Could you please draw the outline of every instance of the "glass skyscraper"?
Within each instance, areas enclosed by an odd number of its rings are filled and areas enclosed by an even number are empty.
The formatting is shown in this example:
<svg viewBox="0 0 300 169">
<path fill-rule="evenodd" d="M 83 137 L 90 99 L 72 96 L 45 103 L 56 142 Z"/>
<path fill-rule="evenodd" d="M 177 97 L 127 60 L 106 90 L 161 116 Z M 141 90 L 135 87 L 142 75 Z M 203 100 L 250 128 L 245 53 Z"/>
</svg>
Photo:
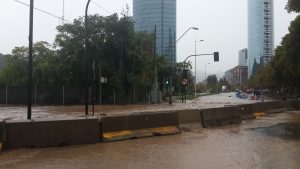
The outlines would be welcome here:
<svg viewBox="0 0 300 169">
<path fill-rule="evenodd" d="M 256 71 L 254 66 L 253 68 L 254 63 L 261 64 L 268 64 L 271 60 L 273 55 L 274 43 L 274 31 L 273 4 L 273 0 L 248 0 L 248 62 L 247 60 L 248 66 L 249 77 Z"/>
<path fill-rule="evenodd" d="M 156 24 L 156 52 L 163 57 L 165 57 L 169 63 L 176 63 L 176 44 L 175 46 L 176 38 L 176 0 L 133 0 L 133 19 L 135 23 L 135 27 L 136 31 L 143 31 L 151 33 L 154 33 L 155 27 Z"/>
</svg>

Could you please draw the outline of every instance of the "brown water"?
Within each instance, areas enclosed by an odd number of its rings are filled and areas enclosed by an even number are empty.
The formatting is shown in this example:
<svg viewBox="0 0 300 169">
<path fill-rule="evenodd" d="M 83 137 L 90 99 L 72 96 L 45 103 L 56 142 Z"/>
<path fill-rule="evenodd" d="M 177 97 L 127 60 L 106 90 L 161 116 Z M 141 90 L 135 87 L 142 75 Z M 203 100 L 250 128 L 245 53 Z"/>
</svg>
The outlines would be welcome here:
<svg viewBox="0 0 300 169">
<path fill-rule="evenodd" d="M 156 111 L 178 110 L 183 109 L 198 109 L 218 107 L 222 107 L 225 105 L 231 105 L 252 103 L 256 101 L 240 99 L 236 97 L 234 93 L 225 93 L 221 94 L 202 97 L 187 102 L 187 104 L 176 102 L 172 105 L 166 103 L 154 105 L 154 104 L 128 105 L 117 105 L 95 106 L 95 116 L 113 115 L 122 114 L 127 114 L 139 112 Z M 36 120 L 41 119 L 54 119 L 65 118 L 84 117 L 84 106 L 83 105 L 79 106 L 34 106 L 32 109 L 32 119 Z M 15 107 L 14 106 L 8 107 L 5 104 L 0 107 L 0 120 L 19 120 L 26 119 L 27 115 L 27 109 L 25 106 Z M 92 111 L 91 105 L 89 110 Z M 91 112 L 89 115 L 91 116 Z"/>
<path fill-rule="evenodd" d="M 300 112 L 289 112 L 281 114 L 277 114 L 250 121 L 246 121 L 239 125 L 226 126 L 221 128 L 205 129 L 200 128 L 196 129 L 186 130 L 182 134 L 176 135 L 149 138 L 110 143 L 102 143 L 96 144 L 54 148 L 36 149 L 24 149 L 5 152 L 0 156 L 0 169 L 84 169 L 88 168 L 115 169 L 212 169 L 300 169 Z"/>
</svg>

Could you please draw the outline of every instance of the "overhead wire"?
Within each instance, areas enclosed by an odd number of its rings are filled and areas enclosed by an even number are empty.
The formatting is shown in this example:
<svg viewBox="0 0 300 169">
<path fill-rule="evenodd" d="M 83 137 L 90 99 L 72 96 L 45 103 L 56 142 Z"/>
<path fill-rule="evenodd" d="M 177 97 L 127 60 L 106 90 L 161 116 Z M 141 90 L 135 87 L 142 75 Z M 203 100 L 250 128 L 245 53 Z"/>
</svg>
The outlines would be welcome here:
<svg viewBox="0 0 300 169">
<path fill-rule="evenodd" d="M 46 14 L 50 16 L 54 17 L 63 21 L 65 21 L 70 23 L 72 22 L 68 20 L 63 17 L 58 16 L 47 11 L 40 9 L 36 7 L 33 8 L 38 11 Z M 97 3 L 96 1 L 92 0 L 91 2 L 96 6 L 104 11 L 108 14 L 110 15 L 114 13 L 106 9 Z M 30 7 L 30 5 L 24 2 L 17 0 L 13 0 L 16 2 L 26 6 Z"/>
<path fill-rule="evenodd" d="M 107 13 L 111 15 L 112 14 L 114 13 L 110 11 L 99 5 L 96 1 L 92 0 L 91 2 L 99 8 L 106 12 Z"/>
<path fill-rule="evenodd" d="M 72 22 L 56 15 L 41 9 L 34 7 L 34 9 L 38 11 L 46 14 L 56 18 L 60 19 L 64 21 L 66 21 L 70 23 Z M 13 0 L 16 2 L 26 6 L 31 6 L 28 4 L 18 0 Z"/>
</svg>

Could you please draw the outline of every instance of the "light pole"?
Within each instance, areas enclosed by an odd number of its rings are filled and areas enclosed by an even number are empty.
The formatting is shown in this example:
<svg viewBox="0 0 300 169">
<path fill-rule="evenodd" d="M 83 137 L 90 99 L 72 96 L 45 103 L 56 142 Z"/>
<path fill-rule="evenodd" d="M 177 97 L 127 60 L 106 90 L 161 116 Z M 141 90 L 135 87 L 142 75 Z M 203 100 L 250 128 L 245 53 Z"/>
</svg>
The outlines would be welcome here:
<svg viewBox="0 0 300 169">
<path fill-rule="evenodd" d="M 214 57 L 214 61 L 217 62 L 219 61 L 219 52 L 215 52 L 211 54 L 200 54 L 190 55 L 183 61 L 184 65 L 184 69 L 186 69 L 186 62 L 189 58 L 193 57 L 204 56 L 213 55 Z M 206 65 L 211 63 L 206 63 L 205 66 L 205 77 L 206 75 Z M 187 93 L 187 88 L 185 88 L 185 93 L 186 93 Z M 185 101 L 186 99 L 186 94 L 185 94 Z"/>
<path fill-rule="evenodd" d="M 170 74 L 170 81 L 169 85 L 170 83 L 169 98 L 169 105 L 172 105 L 172 82 L 171 82 L 173 78 L 172 77 L 172 71 L 173 63 L 171 60 L 171 66 L 170 71 L 171 69 Z M 179 42 L 179 41 L 188 31 L 192 29 L 193 30 L 199 30 L 199 28 L 197 27 L 191 27 L 189 28 L 181 35 L 179 39 L 177 39 L 174 43 L 174 55 L 177 55 L 175 54 L 176 50 L 175 50 L 177 42 Z M 174 38 L 175 40 L 175 37 Z"/>
<path fill-rule="evenodd" d="M 207 80 L 206 69 L 208 64 L 211 64 L 209 63 L 205 63 L 205 80 Z"/>
<path fill-rule="evenodd" d="M 89 84 L 88 69 L 88 29 L 87 31 L 88 23 L 88 15 L 87 17 L 88 12 L 88 8 L 91 0 L 88 0 L 86 5 L 85 14 L 85 47 L 84 52 L 85 50 L 84 68 L 84 74 L 85 90 L 85 115 L 88 115 L 88 104 L 89 90 L 88 92 L 89 88 Z"/>
<path fill-rule="evenodd" d="M 197 90 L 197 86 L 196 88 L 197 82 L 197 70 L 196 68 L 197 62 L 196 63 L 197 59 L 196 61 L 197 56 L 196 58 L 197 50 L 197 43 L 203 42 L 205 40 L 201 40 L 197 41 L 195 38 L 195 97 L 196 99 Z"/>
<path fill-rule="evenodd" d="M 199 28 L 195 27 L 191 27 L 189 28 L 188 28 L 180 38 L 176 40 L 176 44 L 189 30 L 193 29 L 194 30 L 199 30 Z"/>
</svg>

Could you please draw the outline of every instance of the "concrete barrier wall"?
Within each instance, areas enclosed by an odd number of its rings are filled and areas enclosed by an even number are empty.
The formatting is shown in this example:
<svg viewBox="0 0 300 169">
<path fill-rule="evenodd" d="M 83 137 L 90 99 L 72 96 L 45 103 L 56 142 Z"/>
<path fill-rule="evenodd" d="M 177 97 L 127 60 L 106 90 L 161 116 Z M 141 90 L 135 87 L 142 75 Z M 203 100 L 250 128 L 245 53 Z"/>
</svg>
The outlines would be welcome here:
<svg viewBox="0 0 300 169">
<path fill-rule="evenodd" d="M 76 119 L 74 120 L 66 120 L 44 121 L 29 121 L 7 122 L 6 125 L 6 148 L 13 148 L 36 147 L 46 147 L 59 146 L 79 144 L 83 144 L 94 143 L 98 142 L 99 126 L 99 119 Z"/>
<path fill-rule="evenodd" d="M 278 113 L 291 110 L 294 110 L 293 103 L 289 101 L 277 101 L 273 102 L 266 102 L 261 104 L 261 106 L 265 113 L 270 114 L 274 113 Z"/>
<path fill-rule="evenodd" d="M 300 101 L 293 101 L 292 103 L 295 110 L 300 110 Z"/>
<path fill-rule="evenodd" d="M 220 108 L 206 109 L 200 110 L 202 121 L 202 123 L 203 127 L 207 128 L 208 127 L 220 126 L 230 124 L 236 124 L 241 122 L 241 112 L 239 107 L 222 107 L 224 108 Z"/>
<path fill-rule="evenodd" d="M 264 113 L 262 114 L 267 114 L 278 113 L 286 111 L 295 110 L 297 106 L 296 107 L 295 102 L 287 101 L 275 101 L 273 102 L 264 102 L 260 103 L 250 104 L 239 105 L 241 112 L 242 120 L 251 119 L 252 119 L 256 118 L 255 114 Z"/>
<path fill-rule="evenodd" d="M 5 121 L 0 121 L 0 152 L 1 152 L 5 142 L 6 136 Z"/>
<path fill-rule="evenodd" d="M 239 106 L 241 111 L 241 116 L 242 120 L 254 119 L 256 118 L 255 113 L 256 109 L 254 105 L 252 104 L 248 104 L 244 105 L 241 105 Z"/>
<path fill-rule="evenodd" d="M 0 121 L 0 141 L 2 144 L 5 140 L 5 122 L 4 121 Z"/>
<path fill-rule="evenodd" d="M 177 111 L 178 116 L 179 120 L 179 124 L 182 125 L 182 124 L 197 123 L 200 125 L 202 120 L 201 118 L 200 111 L 199 109 L 190 109 L 186 110 L 181 110 Z"/>
<path fill-rule="evenodd" d="M 146 113 L 129 115 L 119 116 L 112 116 L 102 117 L 100 120 L 100 134 L 103 142 L 105 142 L 121 140 L 135 138 L 151 136 L 157 135 L 172 134 L 180 133 L 178 116 L 176 112 L 161 112 L 157 113 Z"/>
</svg>

